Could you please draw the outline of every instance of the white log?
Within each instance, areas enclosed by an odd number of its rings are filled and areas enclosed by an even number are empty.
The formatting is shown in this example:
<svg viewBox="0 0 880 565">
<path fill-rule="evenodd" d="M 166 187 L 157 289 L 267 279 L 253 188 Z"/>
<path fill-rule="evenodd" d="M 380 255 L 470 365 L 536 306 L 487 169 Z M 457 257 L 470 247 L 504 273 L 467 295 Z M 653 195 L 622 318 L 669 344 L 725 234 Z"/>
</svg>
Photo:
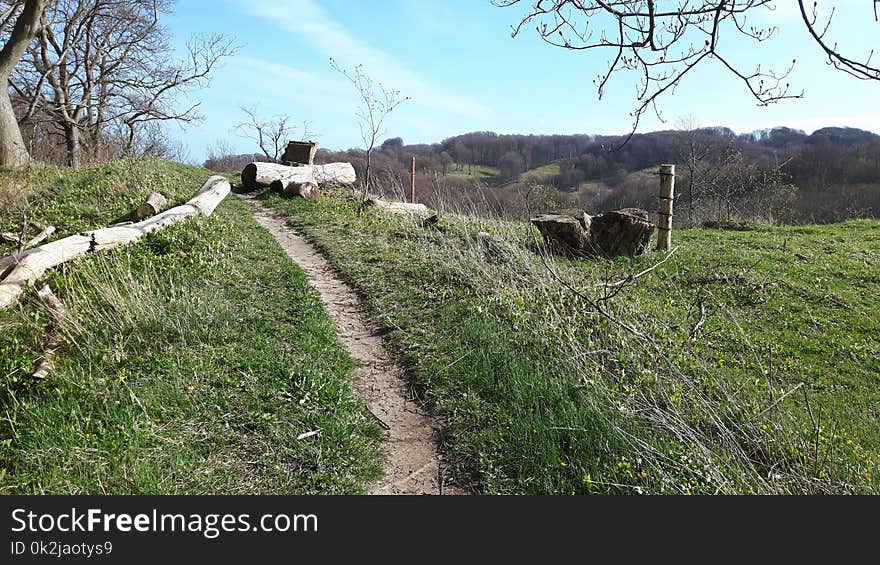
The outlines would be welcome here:
<svg viewBox="0 0 880 565">
<path fill-rule="evenodd" d="M 289 167 L 290 170 L 281 173 L 268 185 L 273 192 L 283 193 L 292 185 L 298 185 L 308 183 L 317 185 L 317 181 L 313 173 L 313 168 L 308 166 L 300 167 Z"/>
<path fill-rule="evenodd" d="M 321 184 L 354 184 L 357 180 L 356 172 L 352 164 L 343 162 L 320 165 L 313 165 L 315 179 Z"/>
<path fill-rule="evenodd" d="M 144 203 L 137 208 L 134 214 L 134 218 L 139 221 L 156 215 L 166 208 L 168 203 L 166 198 L 161 194 L 157 192 L 151 192 L 148 196 Z"/>
<path fill-rule="evenodd" d="M 429 209 L 424 204 L 386 201 L 376 198 L 371 198 L 366 200 L 366 205 L 376 208 L 384 212 L 399 214 L 404 214 L 429 215 Z"/>
<path fill-rule="evenodd" d="M 170 209 L 144 221 L 127 225 L 105 228 L 71 236 L 42 245 L 15 256 L 0 258 L 0 271 L 5 270 L 10 264 L 13 268 L 0 284 L 0 311 L 10 307 L 22 294 L 26 286 L 42 277 L 47 270 L 88 253 L 102 251 L 137 241 L 148 233 L 159 230 L 188 217 L 200 215 L 209 216 L 230 191 L 230 183 L 223 176 L 212 176 L 187 203 Z"/>
<path fill-rule="evenodd" d="M 39 244 L 53 234 L 57 229 L 53 226 L 48 226 L 39 233 L 39 234 L 27 242 L 25 244 L 23 247 L 24 251 Z"/>
<path fill-rule="evenodd" d="M 291 171 L 285 173 L 282 177 L 275 180 L 269 185 L 271 190 L 277 193 L 281 193 L 287 196 L 299 196 L 314 201 L 318 199 L 320 195 L 317 181 L 314 176 L 314 167 L 293 167 Z"/>
<path fill-rule="evenodd" d="M 297 177 L 305 174 L 310 175 L 319 183 L 353 184 L 357 179 L 354 167 L 349 163 L 333 163 L 322 165 L 305 165 L 295 167 L 273 163 L 254 162 L 245 166 L 241 174 L 242 185 L 247 189 L 252 190 L 271 185 L 275 181 L 291 176 Z"/>
</svg>

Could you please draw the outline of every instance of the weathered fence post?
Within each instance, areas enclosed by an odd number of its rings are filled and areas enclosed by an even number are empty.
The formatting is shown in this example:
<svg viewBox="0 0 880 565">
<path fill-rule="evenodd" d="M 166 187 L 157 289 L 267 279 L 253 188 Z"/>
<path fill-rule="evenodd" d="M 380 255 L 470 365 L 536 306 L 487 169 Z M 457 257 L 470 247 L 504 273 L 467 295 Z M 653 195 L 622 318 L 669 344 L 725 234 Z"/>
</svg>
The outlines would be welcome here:
<svg viewBox="0 0 880 565">
<path fill-rule="evenodd" d="M 659 169 L 660 181 L 659 207 L 658 214 L 658 236 L 656 249 L 661 251 L 670 249 L 671 243 L 675 174 L 675 165 L 671 164 L 662 164 Z"/>
<path fill-rule="evenodd" d="M 416 158 L 413 154 L 411 163 L 411 203 L 416 203 Z"/>
</svg>

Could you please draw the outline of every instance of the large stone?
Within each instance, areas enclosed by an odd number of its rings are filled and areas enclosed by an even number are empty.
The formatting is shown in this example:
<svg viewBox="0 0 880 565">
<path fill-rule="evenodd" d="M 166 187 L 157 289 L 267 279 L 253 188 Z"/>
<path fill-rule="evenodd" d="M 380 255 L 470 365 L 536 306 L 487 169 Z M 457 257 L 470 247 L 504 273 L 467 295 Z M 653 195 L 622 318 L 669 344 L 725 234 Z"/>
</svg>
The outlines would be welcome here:
<svg viewBox="0 0 880 565">
<path fill-rule="evenodd" d="M 547 244 L 554 252 L 567 256 L 583 256 L 588 248 L 588 234 L 581 222 L 573 216 L 560 214 L 544 214 L 531 219 L 531 223 L 537 227 Z"/>
<path fill-rule="evenodd" d="M 626 256 L 631 257 L 644 254 L 648 249 L 651 237 L 655 229 L 655 225 L 648 220 L 648 211 L 636 209 L 625 209 L 601 214 L 592 218 L 590 233 L 590 243 L 593 254 L 607 257 Z"/>
<path fill-rule="evenodd" d="M 548 246 L 557 253 L 571 257 L 601 256 L 606 257 L 643 255 L 647 250 L 655 227 L 648 219 L 648 212 L 640 209 L 628 208 L 591 217 L 585 213 L 577 217 L 566 214 L 547 214 L 535 217 L 530 220 L 539 230 Z"/>
</svg>

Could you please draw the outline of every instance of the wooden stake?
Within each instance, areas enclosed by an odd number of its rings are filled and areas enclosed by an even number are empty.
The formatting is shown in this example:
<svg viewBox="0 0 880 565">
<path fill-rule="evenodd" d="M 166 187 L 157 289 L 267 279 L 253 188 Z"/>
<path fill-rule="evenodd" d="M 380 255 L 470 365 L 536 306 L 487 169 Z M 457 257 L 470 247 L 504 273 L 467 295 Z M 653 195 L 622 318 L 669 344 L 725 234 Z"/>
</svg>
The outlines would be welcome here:
<svg viewBox="0 0 880 565">
<path fill-rule="evenodd" d="M 662 164 L 659 169 L 660 181 L 659 207 L 658 216 L 658 236 L 656 250 L 663 251 L 670 249 L 671 241 L 673 210 L 675 174 L 675 165 L 669 164 Z"/>
<path fill-rule="evenodd" d="M 412 155 L 411 178 L 411 203 L 415 204 L 417 202 L 416 199 L 416 157 Z"/>
</svg>

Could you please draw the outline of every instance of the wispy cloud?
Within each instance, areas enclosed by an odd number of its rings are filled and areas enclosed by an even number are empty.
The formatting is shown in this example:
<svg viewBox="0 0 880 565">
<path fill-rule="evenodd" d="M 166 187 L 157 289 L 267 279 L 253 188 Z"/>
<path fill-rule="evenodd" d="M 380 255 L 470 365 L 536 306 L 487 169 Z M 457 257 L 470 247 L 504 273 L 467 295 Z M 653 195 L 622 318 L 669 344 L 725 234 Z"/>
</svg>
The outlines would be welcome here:
<svg viewBox="0 0 880 565">
<path fill-rule="evenodd" d="M 262 77 L 284 85 L 280 94 L 286 98 L 296 96 L 307 95 L 311 98 L 317 97 L 322 98 L 329 96 L 341 96 L 349 92 L 351 86 L 341 77 L 337 78 L 308 71 L 282 64 L 246 56 L 238 56 L 233 59 L 232 64 L 240 74 L 251 78 Z M 277 89 L 270 88 L 266 90 L 270 92 Z"/>
<path fill-rule="evenodd" d="M 314 0 L 228 0 L 250 15 L 268 20 L 283 30 L 295 33 L 299 39 L 308 42 L 313 49 L 326 57 L 334 57 L 341 65 L 351 68 L 361 63 L 366 73 L 386 86 L 400 91 L 403 95 L 411 97 L 413 104 L 434 110 L 473 117 L 484 117 L 491 112 L 487 107 L 469 98 L 445 92 L 426 83 L 420 76 L 394 57 L 360 39 L 327 14 Z"/>
</svg>

